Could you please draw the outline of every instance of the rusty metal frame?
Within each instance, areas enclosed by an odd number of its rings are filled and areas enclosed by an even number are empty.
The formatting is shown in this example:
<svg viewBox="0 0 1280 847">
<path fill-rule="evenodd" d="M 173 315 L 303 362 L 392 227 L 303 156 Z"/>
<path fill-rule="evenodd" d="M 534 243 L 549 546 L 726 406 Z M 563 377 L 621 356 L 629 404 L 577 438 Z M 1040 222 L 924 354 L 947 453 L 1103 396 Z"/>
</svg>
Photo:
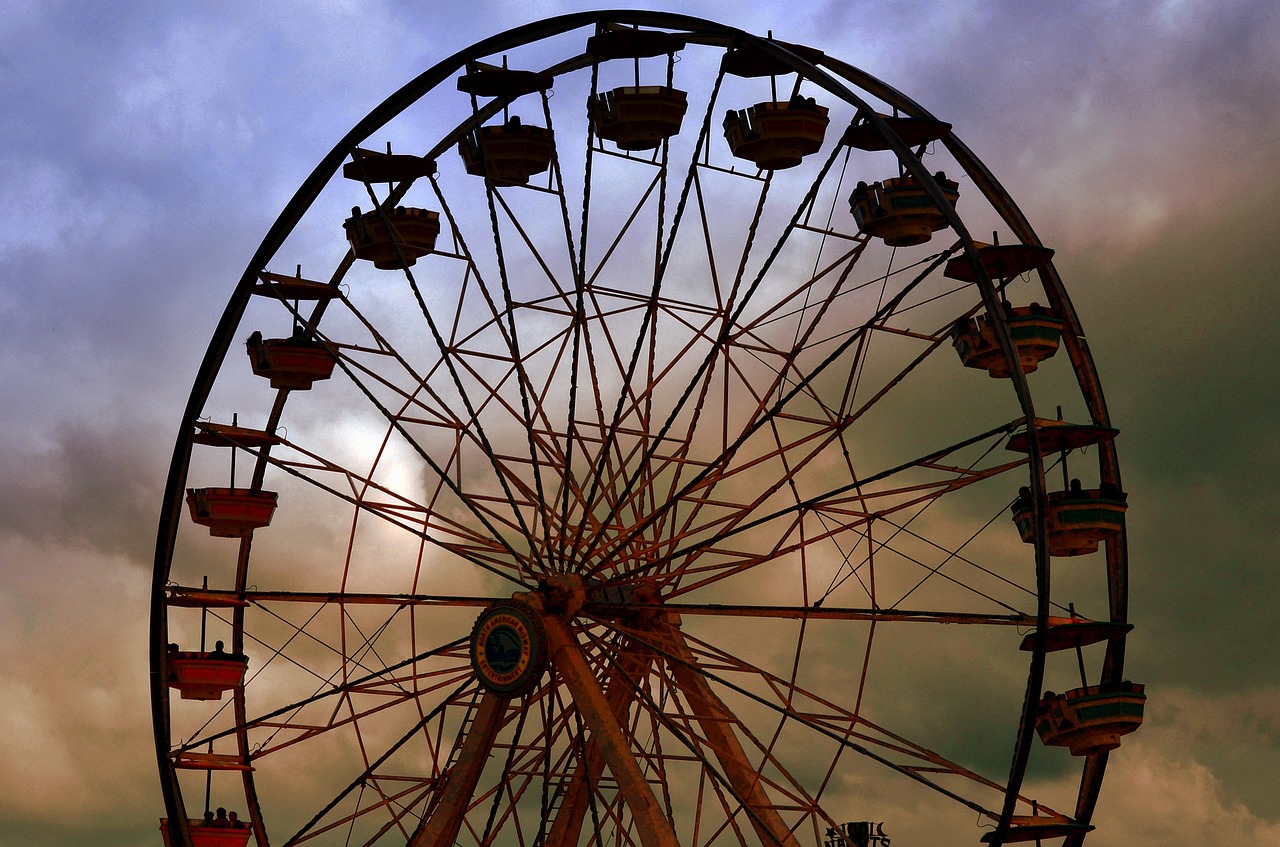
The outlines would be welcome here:
<svg viewBox="0 0 1280 847">
<path fill-rule="evenodd" d="M 661 13 L 607 11 L 568 15 L 511 30 L 454 54 L 403 87 L 365 117 L 325 156 L 292 198 L 255 253 L 222 316 L 196 378 L 173 452 L 157 538 L 151 609 L 151 671 L 152 713 L 161 783 L 175 847 L 190 843 L 187 819 L 173 765 L 169 731 L 169 697 L 166 685 L 167 604 L 169 574 L 182 506 L 181 500 L 192 449 L 193 425 L 201 413 L 261 271 L 354 147 L 447 78 L 454 70 L 475 59 L 569 31 L 608 22 L 686 31 L 691 43 L 718 44 L 748 44 L 800 71 L 807 80 L 856 106 L 863 117 L 882 131 L 902 165 L 920 181 L 946 215 L 950 226 L 959 237 L 957 247 L 979 267 L 973 241 L 918 157 L 893 134 L 849 86 L 854 85 L 910 115 L 930 117 L 924 109 L 865 73 L 827 56 L 817 59 L 791 51 L 786 45 L 691 17 Z M 259 489 L 267 467 L 282 469 L 357 505 L 360 509 L 417 534 L 425 544 L 441 545 L 454 553 L 530 589 L 525 569 L 512 566 L 495 539 L 502 539 L 497 525 L 532 535 L 523 513 L 547 501 L 540 470 L 544 461 L 569 461 L 568 455 L 559 452 L 554 438 L 546 437 L 535 426 L 534 395 L 547 389 L 535 385 L 524 367 L 514 320 L 515 304 L 502 270 L 505 304 L 489 303 L 494 323 L 504 326 L 510 348 L 510 366 L 520 386 L 523 408 L 509 411 L 528 420 L 528 457 L 503 456 L 487 449 L 497 479 L 505 485 L 519 476 L 503 469 L 506 465 L 531 467 L 535 482 L 532 488 L 505 489 L 510 511 L 471 497 L 471 506 L 492 532 L 492 536 L 476 533 L 459 521 L 450 529 L 461 540 L 443 545 L 439 536 L 427 531 L 428 505 L 408 502 L 378 506 L 364 494 L 378 483 L 294 445 L 268 445 L 255 451 L 257 459 L 252 486 Z M 562 676 L 580 709 L 587 709 L 594 748 L 580 764 L 588 776 L 607 761 L 611 772 L 624 784 L 613 803 L 624 802 L 644 828 L 646 843 L 675 845 L 674 834 L 662 821 L 661 807 L 635 763 L 626 761 L 633 754 L 622 713 L 636 704 L 641 694 L 620 684 L 601 689 L 597 681 L 601 668 L 593 667 L 568 624 L 552 613 L 547 618 Z M 887 621 L 896 620 L 978 623 L 988 625 L 1033 625 L 1039 634 L 1045 631 L 1050 610 L 1050 560 L 1044 547 L 1043 514 L 1037 504 L 1035 519 L 1038 530 L 1034 551 L 1038 602 L 1035 617 L 1022 614 L 980 616 L 946 612 L 911 614 L 872 608 L 867 610 L 735 606 L 700 604 L 659 604 L 649 611 L 671 613 L 757 617 Z M 661 525 L 672 541 L 668 553 L 680 549 L 686 563 L 680 574 L 691 573 L 698 546 L 709 550 L 711 542 L 699 539 L 692 515 L 667 523 L 663 508 L 654 508 L 664 495 L 669 501 L 688 498 L 696 492 L 710 503 L 713 489 L 728 477 L 707 466 L 680 489 L 657 487 L 657 476 L 642 477 L 639 470 L 621 485 L 625 493 L 613 495 L 601 523 L 610 523 L 624 511 L 647 512 L 648 517 L 627 527 L 611 549 L 613 555 L 633 548 L 646 526 Z M 675 411 L 640 454 L 615 452 L 612 439 L 623 432 L 622 419 L 653 400 L 649 392 L 630 397 L 631 376 L 639 363 L 642 345 L 638 343 L 629 364 L 614 419 L 589 487 L 564 487 L 562 518 L 567 517 L 571 499 L 591 508 L 597 490 L 613 490 L 628 465 L 638 468 L 661 456 L 667 433 L 676 419 Z M 1050 264 L 1040 275 L 1053 307 L 1067 317 L 1069 328 L 1063 339 L 1094 423 L 1107 426 L 1110 422 L 1095 369 L 1077 319 L 1055 269 Z M 488 598 L 450 598 L 403 595 L 374 597 L 302 595 L 287 596 L 282 592 L 255 592 L 248 587 L 251 538 L 239 543 L 235 587 L 227 596 L 241 603 L 258 603 L 272 600 L 314 603 L 370 603 L 413 609 L 435 605 L 474 605 Z M 1029 754 L 1032 735 L 1032 710 L 1042 678 L 1046 650 L 1041 635 L 1032 651 L 1023 716 L 1005 790 L 1005 805 L 994 817 L 997 824 L 992 843 L 1001 844 L 1020 798 L 1018 792 Z M 749 815 L 760 839 L 792 844 L 768 817 L 768 802 L 756 794 L 757 786 L 742 782 L 742 774 L 751 767 L 729 736 L 708 729 L 714 722 L 703 725 L 703 735 L 717 737 L 716 747 L 724 756 L 719 763 L 733 791 L 753 810 Z M 652 648 L 666 651 L 664 659 L 675 660 L 675 685 L 699 713 L 722 708 L 679 630 L 673 628 Z M 1037 237 L 1007 194 L 981 162 L 956 137 L 949 135 L 942 142 L 968 172 L 1018 238 L 1038 245 Z M 1036 444 L 1035 428 L 1030 426 L 1028 459 L 1009 463 L 991 472 L 974 472 L 959 468 L 947 468 L 957 474 L 953 482 L 937 484 L 937 490 L 908 505 L 920 504 L 959 486 L 1026 463 L 1035 503 L 1043 502 L 1044 470 Z M 1124 535 L 1106 545 L 1111 621 L 1125 622 L 1127 613 L 1127 586 Z M 1095 805 L 1107 759 L 1105 753 L 1091 756 L 1085 767 L 1075 814 L 1075 821 L 1087 825 Z M 250 819 L 258 845 L 268 844 L 251 770 L 246 768 L 255 754 L 248 746 L 246 733 L 240 731 L 237 736 Z M 473 730 L 462 742 L 479 750 L 493 750 L 502 712 L 488 697 L 480 708 L 486 716 L 482 726 Z M 462 811 L 456 809 L 427 835 L 429 818 L 424 818 L 410 844 L 449 843 L 460 824 Z M 388 346 L 383 350 L 347 348 L 343 368 L 354 381 L 359 373 L 377 379 L 377 373 L 356 363 L 356 354 L 388 355 L 412 374 L 405 359 Z M 584 224 L 582 250 L 575 259 L 577 301 L 571 303 L 566 289 L 559 296 L 569 314 L 583 313 L 586 228 Z M 1120 636 L 1109 641 L 1103 669 L 1103 682 L 1119 680 L 1123 668 L 1124 640 Z M 705 167 L 695 155 L 677 216 L 682 214 L 689 187 L 695 189 L 709 254 L 711 237 L 706 221 L 706 207 L 701 199 L 699 170 Z M 500 208 L 527 241 L 517 217 L 497 192 L 487 190 L 496 239 Z M 1119 488 L 1120 478 L 1114 445 L 1101 446 L 1103 480 Z M 1012 383 L 1026 420 L 1034 418 L 1031 396 L 1025 379 L 1015 367 Z M 976 284 L 985 307 L 993 314 L 998 308 L 997 287 L 981 270 Z M 236 605 L 231 612 L 235 651 L 243 650 L 245 605 Z M 463 123 L 454 135 L 481 123 L 501 107 L 496 101 L 482 108 L 477 102 L 471 120 Z M 233 702 L 236 725 L 243 728 L 264 719 L 249 717 L 242 691 L 237 693 Z M 352 497 L 318 481 L 324 473 L 335 473 L 361 494 Z M 289 392 L 281 390 L 268 417 L 268 431 L 276 428 Z M 480 775 L 479 770 L 451 781 L 457 788 L 453 793 L 470 793 Z M 553 69 L 559 72 L 591 65 L 590 56 L 571 57 Z M 1010 337 L 1001 323 L 996 331 L 1007 360 L 1016 360 Z M 418 790 L 410 786 L 397 794 L 384 794 L 373 808 L 388 806 Z M 329 302 L 320 302 L 310 316 L 294 315 L 314 330 Z M 790 460 L 794 442 L 786 442 L 774 428 L 778 457 Z M 864 503 L 860 510 L 870 518 L 875 512 L 865 507 L 864 478 L 850 494 L 850 500 Z M 475 409 L 467 410 L 482 448 L 489 447 Z M 567 535 L 570 527 L 542 524 L 545 545 L 556 532 Z M 667 459 L 680 468 L 690 464 L 687 456 L 678 446 Z M 659 306 L 656 294 L 636 307 L 645 309 L 646 322 Z M 710 384 L 696 375 L 687 390 L 705 392 Z M 575 374 L 579 343 L 578 335 L 560 341 L 573 349 Z M 352 262 L 350 257 L 337 268 L 332 284 L 336 286 Z M 1085 836 L 1082 831 L 1068 836 L 1067 847 L 1078 847 Z M 775 419 L 765 411 L 762 400 L 760 422 L 775 428 Z M 386 204 L 393 204 L 409 186 L 403 185 L 389 195 Z M 448 466 L 437 469 L 437 477 L 446 483 L 452 478 Z M 401 392 L 406 404 L 420 403 L 416 392 Z M 807 216 L 800 221 L 803 203 L 792 226 L 809 228 Z M 535 559 L 548 555 L 550 545 L 531 551 Z M 292 446 L 299 451 L 300 459 L 281 455 Z M 422 797 L 434 790 L 440 798 L 438 787 L 420 786 Z M 645 604 L 630 604 L 631 613 L 647 611 Z M 464 245 L 458 256 L 474 268 Z M 386 412 L 389 420 L 408 419 L 401 413 Z M 736 291 L 744 269 L 739 266 L 732 290 Z M 881 496 L 906 493 L 907 488 L 880 492 Z M 574 801 L 575 814 L 582 821 L 581 801 Z M 623 673 L 639 674 L 648 665 L 643 664 Z M 821 508 L 827 504 L 809 503 L 795 508 Z M 742 529 L 732 522 L 725 529 L 731 534 Z M 666 178 L 667 167 L 662 167 L 654 182 Z M 423 676 L 414 670 L 405 678 L 416 681 Z M 769 189 L 767 177 L 761 184 L 762 199 Z M 447 345 L 442 334 L 436 333 L 442 352 Z M 815 444 L 808 458 L 815 457 L 823 444 Z M 646 201 L 642 197 L 632 215 L 638 214 Z M 780 368 L 777 388 L 781 387 L 785 368 Z M 873 547 L 869 531 L 864 538 L 870 551 Z M 751 568 L 750 560 L 743 560 L 738 567 Z M 937 470 L 938 455 L 928 457 Z M 700 528 L 705 536 L 714 523 Z M 871 322 L 865 331 L 880 329 Z M 721 791 L 725 785 L 717 782 L 714 791 Z M 569 439 L 570 451 L 579 437 Z M 708 117 L 715 101 L 714 92 L 708 110 Z M 488 290 L 481 280 L 476 282 L 481 290 Z M 772 395 L 772 389 L 761 393 L 762 398 Z M 739 465 L 732 473 L 742 473 L 745 469 Z M 393 501 L 400 495 L 386 491 Z M 400 664 L 414 664 L 419 656 Z M 566 233 L 570 231 L 565 207 Z M 705 119 L 701 139 L 707 134 Z M 710 332 L 710 322 L 700 332 Z M 745 509 L 735 520 L 745 519 Z M 553 434 L 548 422 L 546 436 Z"/>
</svg>

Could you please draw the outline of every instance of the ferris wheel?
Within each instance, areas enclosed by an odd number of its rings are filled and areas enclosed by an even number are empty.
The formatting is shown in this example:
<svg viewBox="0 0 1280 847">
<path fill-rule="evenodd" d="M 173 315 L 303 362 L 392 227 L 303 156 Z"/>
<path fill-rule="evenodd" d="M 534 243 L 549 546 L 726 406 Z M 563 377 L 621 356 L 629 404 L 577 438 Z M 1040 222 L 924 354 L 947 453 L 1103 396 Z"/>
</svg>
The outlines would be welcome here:
<svg viewBox="0 0 1280 847">
<path fill-rule="evenodd" d="M 151 614 L 153 714 L 168 845 L 319 844 L 855 847 L 918 827 L 937 844 L 1085 841 L 1110 751 L 1142 721 L 1143 689 L 1123 679 L 1127 608 L 1125 508 L 1112 427 L 1082 329 L 1051 257 L 1008 194 L 944 121 L 869 74 L 820 51 L 689 17 L 649 12 L 586 12 L 514 29 L 458 52 L 402 87 L 341 139 L 287 204 L 235 288 L 195 381 L 174 453 L 159 529 Z"/>
</svg>

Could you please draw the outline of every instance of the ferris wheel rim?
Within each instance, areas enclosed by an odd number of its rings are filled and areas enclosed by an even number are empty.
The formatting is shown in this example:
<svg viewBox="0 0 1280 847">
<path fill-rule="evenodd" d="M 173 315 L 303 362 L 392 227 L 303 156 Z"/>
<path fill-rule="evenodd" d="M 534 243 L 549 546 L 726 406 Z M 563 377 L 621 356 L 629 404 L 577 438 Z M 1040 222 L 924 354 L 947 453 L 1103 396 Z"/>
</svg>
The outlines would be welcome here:
<svg viewBox="0 0 1280 847">
<path fill-rule="evenodd" d="M 742 38 L 772 51 L 788 52 L 765 39 L 700 19 L 662 13 L 584 12 L 560 17 L 514 29 L 473 45 L 444 60 L 396 92 L 357 124 L 321 162 L 290 201 L 263 241 L 233 294 L 209 348 L 189 400 L 187 414 L 175 445 L 157 544 L 155 580 L 152 601 L 152 652 L 153 722 L 168 726 L 167 696 L 156 663 L 157 653 L 162 652 L 167 641 L 164 624 L 165 610 L 164 589 L 168 579 L 180 508 L 179 499 L 186 483 L 186 471 L 192 446 L 190 425 L 203 408 L 230 343 L 232 334 L 242 318 L 249 301 L 251 287 L 266 259 L 274 254 L 314 201 L 321 187 L 329 182 L 350 150 L 438 85 L 471 58 L 490 55 L 507 47 L 533 42 L 549 36 L 607 21 L 670 28 L 689 26 L 706 27 L 725 37 Z M 1044 571 L 1040 593 L 1044 600 L 1036 616 L 1042 629 L 1048 616 L 1047 555 L 1040 540 L 1035 551 L 1039 570 Z M 969 237 L 960 218 L 943 202 L 940 207 L 951 219 L 951 225 L 961 237 L 966 251 L 972 254 L 975 242 Z M 1042 647 L 1033 654 L 1031 678 L 1025 703 L 1028 715 L 1039 680 L 1034 669 L 1038 661 L 1043 663 L 1044 651 Z M 1030 723 L 1024 719 L 1020 749 L 1029 749 L 1032 733 Z M 157 753 L 163 762 L 169 758 L 170 751 L 157 730 Z M 1023 407 L 1027 417 L 1031 417 L 1029 393 L 1019 373 L 1014 379 L 1015 387 L 1022 380 L 1022 391 L 1028 395 Z M 1015 802 L 1021 777 L 1019 772 L 1016 779 L 1009 782 L 1010 806 Z M 1115 674 L 1119 674 L 1119 660 L 1108 653 L 1108 666 Z M 1031 467 L 1040 471 L 1038 451 L 1031 449 Z M 826 74 L 801 57 L 792 55 L 791 60 L 804 62 L 809 70 Z M 994 302 L 994 291 L 988 279 L 982 294 Z M 1050 271 L 1061 297 L 1069 303 L 1054 270 Z M 857 95 L 850 92 L 851 99 L 878 120 Z M 282 408 L 286 393 L 277 398 L 273 420 Z M 1096 371 L 1088 359 L 1086 373 L 1096 382 Z M 170 817 L 185 820 L 185 813 L 170 808 Z M 1007 825 L 1011 811 L 1007 808 L 1000 825 Z M 1092 798 L 1087 800 L 1082 786 L 1082 806 L 1092 804 Z M 1123 562 L 1122 540 L 1115 554 Z M 1042 473 L 1032 472 L 1032 486 Z M 1012 342 L 1004 337 L 1004 347 L 1011 347 Z M 997 829 L 997 840 L 1004 834 Z M 1112 548 L 1109 544 L 1108 555 L 1112 557 Z M 242 699 L 236 708 L 243 709 Z M 1100 773 L 1101 766 L 1091 768 Z"/>
</svg>

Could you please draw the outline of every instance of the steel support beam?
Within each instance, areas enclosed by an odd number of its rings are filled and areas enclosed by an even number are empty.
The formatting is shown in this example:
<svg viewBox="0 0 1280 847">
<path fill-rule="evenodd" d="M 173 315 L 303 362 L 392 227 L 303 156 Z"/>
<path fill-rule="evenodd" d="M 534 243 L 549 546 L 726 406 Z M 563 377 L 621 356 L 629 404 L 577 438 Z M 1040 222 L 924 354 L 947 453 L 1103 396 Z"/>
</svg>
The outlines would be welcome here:
<svg viewBox="0 0 1280 847">
<path fill-rule="evenodd" d="M 485 691 L 470 729 L 467 733 L 457 760 L 445 778 L 445 786 L 438 794 L 430 812 L 422 821 L 409 840 L 408 847 L 450 847 L 454 844 L 484 767 L 489 757 L 509 699 L 492 692 Z"/>
<path fill-rule="evenodd" d="M 637 764 L 634 750 L 607 697 L 565 619 L 557 615 L 543 613 L 542 619 L 546 631 L 551 661 L 572 696 L 573 701 L 589 730 L 601 757 L 607 765 L 632 816 L 642 844 L 646 847 L 679 847 L 674 829 Z M 541 611 L 540 597 L 532 596 L 537 608 Z"/>
<path fill-rule="evenodd" d="M 678 660 L 669 663 L 673 680 L 688 704 L 734 793 L 742 803 L 760 842 L 767 847 L 799 847 L 797 840 L 780 816 L 767 794 L 758 770 L 752 767 L 732 727 L 737 721 L 733 714 L 710 688 L 704 675 L 697 670 L 697 662 L 679 627 L 679 617 L 670 614 L 666 622 L 657 629 L 671 655 Z"/>
<path fill-rule="evenodd" d="M 578 844 L 583 821 L 591 799 L 591 792 L 603 773 L 605 762 L 594 733 L 586 744 L 585 754 L 565 787 L 562 801 L 556 812 L 544 847 L 574 847 Z M 632 639 L 618 647 L 616 664 L 611 666 L 611 673 L 606 683 L 605 698 L 615 720 L 620 726 L 624 725 L 631 706 L 636 700 L 636 684 L 648 674 L 655 654 Z"/>
</svg>

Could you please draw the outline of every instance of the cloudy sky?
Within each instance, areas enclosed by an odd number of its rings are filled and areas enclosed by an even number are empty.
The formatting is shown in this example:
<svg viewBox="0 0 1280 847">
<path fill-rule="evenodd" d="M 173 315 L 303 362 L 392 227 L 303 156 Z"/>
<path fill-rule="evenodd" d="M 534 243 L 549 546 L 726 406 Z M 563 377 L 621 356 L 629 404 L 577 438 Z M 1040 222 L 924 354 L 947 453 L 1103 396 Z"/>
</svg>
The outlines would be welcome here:
<svg viewBox="0 0 1280 847">
<path fill-rule="evenodd" d="M 429 2 L 85 3 L 12 1 L 0 7 L 0 268 L 0 759 L 0 845 L 153 845 L 163 807 L 155 775 L 147 690 L 146 617 L 156 520 L 171 446 L 193 377 L 226 298 L 263 234 L 311 168 L 353 124 L 393 90 L 446 55 L 497 31 L 549 15 L 618 4 L 480 0 L 455 8 Z M 1112 758 L 1090 845 L 1108 847 L 1214 842 L 1250 847 L 1280 844 L 1280 666 L 1274 658 L 1273 598 L 1279 593 L 1280 440 L 1276 429 L 1280 240 L 1280 7 L 1270 0 L 1095 0 L 1091 2 L 684 2 L 669 0 L 665 8 L 816 46 L 882 78 L 949 122 L 1006 186 L 1057 257 L 1099 367 L 1119 442 L 1130 503 L 1131 618 L 1128 676 L 1148 685 L 1147 724 Z"/>
</svg>

